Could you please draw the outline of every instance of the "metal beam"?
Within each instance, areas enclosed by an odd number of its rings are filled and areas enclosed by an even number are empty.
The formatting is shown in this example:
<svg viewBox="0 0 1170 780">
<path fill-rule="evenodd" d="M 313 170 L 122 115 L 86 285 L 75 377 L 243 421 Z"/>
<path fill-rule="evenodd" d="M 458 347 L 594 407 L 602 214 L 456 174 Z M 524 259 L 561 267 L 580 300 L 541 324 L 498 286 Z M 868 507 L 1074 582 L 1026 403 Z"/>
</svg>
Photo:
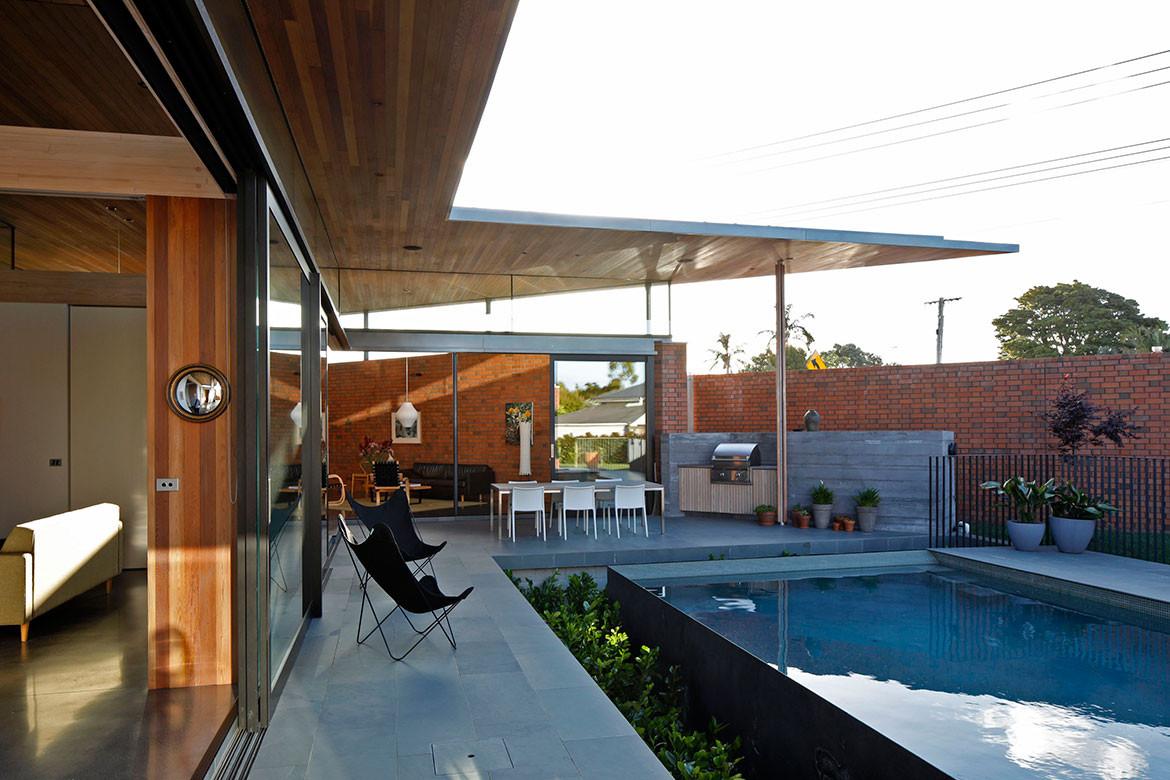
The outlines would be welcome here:
<svg viewBox="0 0 1170 780">
<path fill-rule="evenodd" d="M 604 355 L 622 354 L 651 356 L 655 354 L 655 341 L 671 341 L 670 336 L 636 336 L 488 333 L 425 331 L 395 331 L 346 329 L 352 351 L 538 354 Z M 299 330 L 273 330 L 271 346 L 275 349 L 300 349 Z"/>
<path fill-rule="evenodd" d="M 787 461 L 786 369 L 787 332 L 785 318 L 786 303 L 785 288 L 786 259 L 779 259 L 776 264 L 776 315 L 777 319 L 776 390 L 777 454 L 777 505 L 780 522 L 784 523 L 787 517 L 788 484 Z"/>
</svg>

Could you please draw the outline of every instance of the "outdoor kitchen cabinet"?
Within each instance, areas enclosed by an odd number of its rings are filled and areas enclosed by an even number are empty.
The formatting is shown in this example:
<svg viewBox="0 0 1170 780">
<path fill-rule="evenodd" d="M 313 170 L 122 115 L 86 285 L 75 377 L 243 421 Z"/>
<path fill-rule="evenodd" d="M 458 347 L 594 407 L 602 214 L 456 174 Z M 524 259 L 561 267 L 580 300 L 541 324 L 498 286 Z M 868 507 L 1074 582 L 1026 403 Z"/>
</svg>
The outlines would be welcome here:
<svg viewBox="0 0 1170 780">
<path fill-rule="evenodd" d="M 711 483 L 711 465 L 680 465 L 678 469 L 679 477 L 679 508 L 682 512 L 715 513 L 738 515 L 751 515 L 756 506 L 763 504 L 776 505 L 777 489 L 775 466 L 754 466 L 750 468 L 750 483 Z"/>
</svg>

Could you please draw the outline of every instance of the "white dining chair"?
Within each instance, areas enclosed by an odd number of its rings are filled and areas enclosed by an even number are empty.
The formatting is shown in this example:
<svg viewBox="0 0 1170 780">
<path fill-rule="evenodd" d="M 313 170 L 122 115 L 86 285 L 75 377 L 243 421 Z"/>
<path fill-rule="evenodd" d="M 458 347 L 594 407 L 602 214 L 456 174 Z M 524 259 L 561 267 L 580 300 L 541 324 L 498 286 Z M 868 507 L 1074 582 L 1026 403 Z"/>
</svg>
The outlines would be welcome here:
<svg viewBox="0 0 1170 780">
<path fill-rule="evenodd" d="M 551 504 L 551 512 L 559 518 L 563 517 L 563 512 L 561 509 L 561 498 L 554 495 Z M 580 480 L 576 479 L 569 480 L 552 480 L 551 484 L 557 485 L 576 484 L 580 484 Z"/>
<path fill-rule="evenodd" d="M 615 524 L 618 528 L 618 538 L 620 538 L 620 527 L 623 511 L 628 513 L 627 517 L 633 519 L 633 529 L 635 536 L 637 532 L 637 513 L 641 513 L 645 534 L 648 538 L 648 522 L 646 510 L 645 495 L 646 491 L 644 483 L 637 485 L 615 485 L 614 492 Z"/>
<path fill-rule="evenodd" d="M 592 485 L 567 485 L 562 489 L 561 514 L 561 525 L 563 537 L 567 539 L 567 524 L 566 513 L 570 511 L 576 512 L 578 520 L 584 513 L 585 531 L 588 535 L 589 514 L 592 514 L 595 541 L 597 536 L 596 486 Z"/>
<path fill-rule="evenodd" d="M 607 496 L 598 497 L 597 505 L 602 512 L 608 532 L 609 532 L 609 517 L 614 505 L 614 501 L 612 493 Z M 622 482 L 622 478 L 599 478 L 594 479 L 595 484 L 599 485 L 608 484 L 613 484 Z"/>
<path fill-rule="evenodd" d="M 539 484 L 537 480 L 510 480 L 506 483 L 509 485 L 530 485 Z M 501 498 L 501 523 L 502 521 L 502 496 Z M 509 504 L 511 503 L 511 499 L 509 495 Z"/>
<path fill-rule="evenodd" d="M 536 533 L 543 539 L 547 540 L 545 529 L 545 497 L 544 488 L 536 484 L 525 485 L 517 484 L 512 487 L 509 516 L 509 532 L 514 543 L 516 538 L 515 523 L 515 517 L 517 512 L 531 512 L 535 514 Z"/>
</svg>

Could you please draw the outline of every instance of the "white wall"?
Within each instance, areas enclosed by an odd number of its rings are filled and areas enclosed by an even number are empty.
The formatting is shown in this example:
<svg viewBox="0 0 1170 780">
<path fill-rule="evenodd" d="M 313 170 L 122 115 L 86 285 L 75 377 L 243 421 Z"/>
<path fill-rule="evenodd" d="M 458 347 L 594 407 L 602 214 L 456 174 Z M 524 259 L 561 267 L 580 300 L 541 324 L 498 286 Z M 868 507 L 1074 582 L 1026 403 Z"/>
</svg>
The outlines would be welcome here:
<svg viewBox="0 0 1170 780">
<path fill-rule="evenodd" d="M 123 563 L 125 568 L 146 568 L 147 520 L 146 309 L 138 308 L 70 307 L 70 507 L 75 509 L 106 501 L 120 505 L 123 525 Z"/>
<path fill-rule="evenodd" d="M 145 568 L 147 519 L 146 310 L 100 307 L 71 307 L 61 304 L 0 303 L 0 464 L 0 538 L 19 523 L 105 501 L 119 504 L 124 525 L 124 567 Z M 61 458 L 61 467 L 49 467 L 51 458 Z"/>
<path fill-rule="evenodd" d="M 54 304 L 0 303 L 0 477 L 0 536 L 5 536 L 19 523 L 69 510 L 68 306 Z M 62 467 L 49 467 L 51 458 L 61 458 Z"/>
</svg>

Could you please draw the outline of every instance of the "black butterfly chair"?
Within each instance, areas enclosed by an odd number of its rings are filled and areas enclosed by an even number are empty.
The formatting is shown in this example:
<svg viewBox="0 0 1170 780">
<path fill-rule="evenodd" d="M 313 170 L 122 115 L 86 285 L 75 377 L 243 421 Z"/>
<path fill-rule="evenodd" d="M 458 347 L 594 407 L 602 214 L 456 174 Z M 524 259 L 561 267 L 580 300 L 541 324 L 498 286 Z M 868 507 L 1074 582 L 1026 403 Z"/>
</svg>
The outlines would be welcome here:
<svg viewBox="0 0 1170 780">
<path fill-rule="evenodd" d="M 372 506 L 360 504 L 347 492 L 347 498 L 352 509 L 367 530 L 367 536 L 379 523 L 388 526 L 401 553 L 404 560 L 412 564 L 416 574 L 422 572 L 424 566 L 430 563 L 431 575 L 435 574 L 432 558 L 446 546 L 446 540 L 438 545 L 427 544 L 418 533 L 405 491 L 398 490 L 383 504 Z"/>
<path fill-rule="evenodd" d="M 453 649 L 457 649 L 454 634 L 448 618 L 449 613 L 472 592 L 473 587 L 469 587 L 456 597 L 441 593 L 434 577 L 427 575 L 417 581 L 400 552 L 389 527 L 383 524 L 376 525 L 364 541 L 357 543 L 347 525 L 342 524 L 341 531 L 352 561 L 359 576 L 363 597 L 357 632 L 357 641 L 360 645 L 376 630 L 381 634 L 388 653 L 395 660 L 402 660 L 419 645 L 436 626 L 440 627 Z M 400 608 L 408 623 L 420 637 L 400 656 L 395 655 L 381 626 Z M 379 618 L 368 592 L 368 584 L 372 578 L 397 604 L 385 617 Z M 377 624 L 363 637 L 360 629 L 367 604 Z M 410 614 L 423 614 L 428 612 L 435 618 L 427 627 L 420 629 L 410 619 Z"/>
</svg>

